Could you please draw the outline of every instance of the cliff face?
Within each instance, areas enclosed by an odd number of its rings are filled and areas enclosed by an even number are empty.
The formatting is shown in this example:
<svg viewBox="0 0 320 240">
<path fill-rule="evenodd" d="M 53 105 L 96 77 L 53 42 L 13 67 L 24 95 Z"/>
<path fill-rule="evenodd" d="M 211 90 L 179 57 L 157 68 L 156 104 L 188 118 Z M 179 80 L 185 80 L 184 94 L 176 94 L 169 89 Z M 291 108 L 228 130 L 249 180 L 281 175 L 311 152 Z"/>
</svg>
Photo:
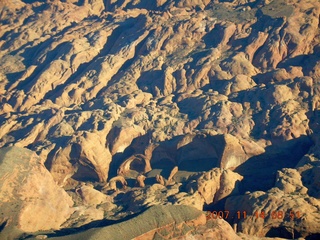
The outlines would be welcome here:
<svg viewBox="0 0 320 240">
<path fill-rule="evenodd" d="M 298 221 L 293 229 L 303 237 L 318 234 L 319 224 L 312 220 L 319 218 L 319 173 L 320 159 L 318 132 L 320 101 L 320 36 L 319 28 L 320 4 L 318 0 L 297 1 L 238 0 L 234 1 L 184 0 L 130 1 L 99 0 L 31 1 L 0 1 L 0 148 L 11 146 L 27 148 L 37 153 L 58 186 L 66 189 L 78 208 L 59 228 L 70 228 L 108 217 L 118 219 L 132 211 L 137 212 L 151 204 L 183 204 L 227 210 L 236 203 L 246 202 L 249 197 L 254 204 L 247 207 L 247 214 L 265 205 L 264 201 L 254 205 L 263 196 L 272 201 L 276 192 L 285 211 L 297 210 L 309 198 L 310 209 L 303 214 L 313 214 L 311 220 L 316 227 L 306 227 Z M 247 229 L 252 223 L 247 219 L 240 219 L 242 232 L 262 236 L 281 235 L 282 229 L 289 229 L 284 220 Z M 289 197 L 295 188 L 304 189 L 299 195 L 300 203 L 293 206 L 290 201 L 299 201 Z M 88 191 L 102 201 L 89 205 Z M 162 185 L 161 190 L 152 186 L 156 181 Z M 119 194 L 118 187 L 124 187 L 123 194 Z M 134 188 L 137 177 L 139 188 Z M 27 231 L 46 230 L 39 228 Z M 251 195 L 244 195 L 247 190 Z"/>
</svg>

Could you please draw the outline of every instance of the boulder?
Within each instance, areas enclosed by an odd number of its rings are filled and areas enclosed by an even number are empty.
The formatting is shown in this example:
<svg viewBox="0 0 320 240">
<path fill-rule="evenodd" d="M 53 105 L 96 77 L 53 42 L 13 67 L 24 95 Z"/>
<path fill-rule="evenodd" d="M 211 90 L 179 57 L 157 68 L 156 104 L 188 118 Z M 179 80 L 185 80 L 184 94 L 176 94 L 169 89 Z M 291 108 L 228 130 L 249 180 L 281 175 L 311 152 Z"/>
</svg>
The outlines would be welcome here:
<svg viewBox="0 0 320 240">
<path fill-rule="evenodd" d="M 240 193 L 238 188 L 239 182 L 244 178 L 237 173 L 235 173 L 230 170 L 224 170 L 220 168 L 215 168 L 203 174 L 195 181 L 190 181 L 187 185 L 187 190 L 192 193 L 193 192 L 199 193 L 204 200 L 204 202 L 208 205 L 212 203 L 215 203 L 224 198 L 231 195 L 238 194 Z"/>
<path fill-rule="evenodd" d="M 27 149 L 15 147 L 9 147 L 0 149 L 0 213 L 1 211 L 0 224 L 3 229 L 0 234 L 0 238 L 5 239 L 14 239 L 18 237 L 23 233 L 41 231 L 54 229 L 57 230 L 61 228 L 61 226 L 70 216 L 74 212 L 72 199 L 64 190 L 57 185 L 48 171 L 44 166 L 40 158 L 33 152 Z"/>
</svg>

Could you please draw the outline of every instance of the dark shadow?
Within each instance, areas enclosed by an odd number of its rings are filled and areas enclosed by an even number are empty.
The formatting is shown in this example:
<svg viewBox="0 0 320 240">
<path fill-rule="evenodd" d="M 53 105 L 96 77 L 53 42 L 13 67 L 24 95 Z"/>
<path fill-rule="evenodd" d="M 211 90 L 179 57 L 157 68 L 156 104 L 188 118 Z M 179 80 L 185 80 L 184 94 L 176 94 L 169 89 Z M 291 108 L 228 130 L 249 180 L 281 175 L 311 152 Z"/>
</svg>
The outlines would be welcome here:
<svg viewBox="0 0 320 240">
<path fill-rule="evenodd" d="M 178 162 L 179 170 L 185 171 L 196 172 L 208 171 L 215 167 L 220 167 L 220 163 L 219 161 L 224 147 L 222 139 L 224 138 L 220 135 L 214 136 L 207 136 L 205 137 L 197 135 L 187 144 L 183 146 L 178 149 L 177 162 Z"/>
<path fill-rule="evenodd" d="M 96 169 L 92 163 L 92 162 L 88 161 L 86 157 L 81 155 L 82 148 L 80 144 L 74 143 L 73 145 L 72 143 L 71 151 L 69 156 L 70 160 L 70 162 L 73 166 L 78 168 L 77 170 L 72 177 L 74 180 L 86 182 L 87 181 L 95 182 L 100 180 L 99 179 L 97 172 L 96 174 Z"/>
<path fill-rule="evenodd" d="M 118 6 L 122 6 L 125 1 L 126 0 L 120 0 L 113 2 L 115 1 L 108 0 L 104 0 L 104 3 L 106 11 L 114 12 L 117 8 L 118 10 Z"/>
<path fill-rule="evenodd" d="M 144 208 L 141 212 L 133 214 L 129 216 L 125 217 L 120 220 L 107 220 L 109 219 L 98 220 L 91 222 L 80 227 L 72 228 L 66 228 L 61 230 L 55 231 L 53 234 L 52 232 L 48 233 L 43 232 L 40 234 L 46 234 L 49 238 L 60 237 L 73 234 L 77 234 L 93 228 L 100 228 L 109 226 L 123 222 L 131 219 L 138 216 L 139 215 L 143 212 L 149 208 Z M 29 235 L 22 238 L 20 239 L 35 239 L 33 238 L 37 235 Z"/>
<path fill-rule="evenodd" d="M 72 177 L 72 179 L 77 180 L 75 181 L 90 182 L 98 182 L 99 180 L 99 178 L 95 171 L 95 169 L 93 165 L 88 163 L 87 165 L 78 164 L 78 169 Z"/>
<path fill-rule="evenodd" d="M 8 220 L 5 220 L 4 222 L 0 224 L 0 232 L 4 229 L 7 224 Z"/>
<path fill-rule="evenodd" d="M 216 212 L 220 211 L 224 211 L 225 209 L 224 210 L 225 203 L 227 199 L 230 196 L 228 196 L 224 198 L 215 203 L 207 204 L 209 205 L 205 204 L 204 203 L 203 210 L 204 211 L 218 211 Z M 226 220 L 228 220 L 227 218 Z"/>
<path fill-rule="evenodd" d="M 33 88 L 35 83 L 38 79 L 39 74 L 40 74 L 48 68 L 50 68 L 50 64 L 53 60 L 57 59 L 59 55 L 63 52 L 68 52 L 72 47 L 70 43 L 66 42 L 60 44 L 56 47 L 54 51 L 49 51 L 46 55 L 45 61 L 42 63 L 37 63 L 38 66 L 32 74 L 27 78 L 25 80 L 20 82 L 16 88 L 20 90 L 25 90 L 23 91 L 27 93 L 29 91 Z M 25 59 L 30 59 L 28 60 L 34 59 L 28 55 L 28 50 L 26 50 L 22 55 Z M 25 65 L 28 66 L 32 63 L 30 62 L 25 62 Z M 39 48 L 42 49 L 44 48 Z"/>
<path fill-rule="evenodd" d="M 97 97 L 101 97 L 99 96 L 106 94 L 104 93 L 110 89 L 107 88 L 109 88 L 114 92 L 118 92 L 118 87 L 116 86 L 119 82 L 120 79 L 126 74 L 127 74 L 126 70 L 129 68 L 140 55 L 146 55 L 144 53 L 140 52 L 151 33 L 149 33 L 144 39 L 135 46 L 135 52 L 133 57 L 126 60 L 119 69 L 112 77 L 108 83 L 107 86 L 104 87 L 98 92 Z M 131 24 L 133 25 L 129 27 L 127 27 L 122 31 L 120 36 L 118 37 L 126 38 L 127 40 L 126 44 L 130 44 L 131 41 L 136 41 L 142 32 L 143 31 L 137 30 L 133 35 L 132 28 L 133 30 L 135 25 L 134 23 L 139 26 L 140 25 L 144 26 L 146 19 L 143 17 L 136 17 L 138 18 L 132 21 L 137 21 Z M 115 42 L 115 47 L 110 50 L 110 54 L 116 54 L 116 52 L 122 44 Z M 114 89 L 110 86 L 115 85 Z M 116 45 L 117 43 L 119 46 Z"/>
<path fill-rule="evenodd" d="M 312 234 L 306 237 L 305 240 L 319 240 L 320 238 L 320 233 L 315 233 L 317 234 Z"/>
<path fill-rule="evenodd" d="M 292 58 L 287 58 L 280 62 L 277 66 L 277 68 L 288 68 L 292 66 L 297 66 L 302 67 L 302 72 L 303 70 L 304 75 L 308 76 L 309 75 L 311 71 L 313 71 L 315 67 L 319 60 L 320 56 L 320 45 L 318 46 L 316 46 L 313 51 L 314 51 L 313 54 L 303 55 L 296 56 Z"/>
<path fill-rule="evenodd" d="M 95 68 L 98 63 L 99 65 L 99 61 L 103 61 L 100 58 L 109 54 L 119 38 L 126 30 L 131 28 L 134 26 L 135 20 L 134 18 L 128 18 L 125 22 L 120 25 L 120 26 L 113 30 L 112 34 L 108 37 L 107 41 L 104 46 L 100 51 L 91 61 L 80 64 L 80 65 L 77 69 L 64 83 L 59 85 L 54 89 L 50 91 L 47 92 L 43 99 L 50 99 L 54 101 L 57 96 L 60 96 L 66 86 L 75 81 L 81 77 L 86 70 L 87 72 L 89 68 Z M 99 21 L 98 17 L 96 21 Z M 97 98 L 99 94 L 98 92 L 97 96 Z M 95 18 L 97 17 L 92 16 Z"/>
<path fill-rule="evenodd" d="M 265 237 L 276 238 L 276 237 L 280 238 L 293 239 L 300 238 L 301 236 L 301 234 L 295 230 L 294 229 L 290 229 L 283 226 L 284 227 L 273 227 L 267 232 Z"/>
<path fill-rule="evenodd" d="M 44 164 L 46 168 L 50 171 L 51 167 L 52 167 L 53 161 L 54 156 L 58 150 L 61 146 L 66 146 L 67 142 L 72 138 L 69 136 L 62 136 L 62 137 L 51 139 L 51 141 L 56 143 L 56 144 L 53 150 L 50 151 Z M 32 149 L 31 147 L 30 149 Z"/>
<path fill-rule="evenodd" d="M 23 128 L 13 131 L 12 131 L 8 134 L 12 136 L 17 140 L 23 138 L 27 136 L 32 132 L 34 127 L 38 124 L 43 121 L 47 121 L 48 120 L 53 116 L 52 111 L 53 110 L 47 109 L 49 110 L 45 110 L 37 114 L 31 114 L 27 116 L 23 116 L 22 112 L 20 112 L 22 116 L 16 119 L 21 124 L 21 126 L 27 126 Z M 30 119 L 39 119 L 37 120 L 39 121 L 35 120 L 30 124 L 28 126 L 28 123 Z"/>
<path fill-rule="evenodd" d="M 133 160 L 130 165 L 130 169 L 134 170 L 138 172 L 143 172 L 145 167 L 145 166 L 144 162 L 137 159 L 135 160 Z"/>
<path fill-rule="evenodd" d="M 238 190 L 241 184 L 241 183 L 238 179 L 235 183 L 235 186 L 233 191 L 227 196 L 223 198 L 216 202 L 211 202 L 213 203 L 206 205 L 208 204 L 204 203 L 203 210 L 204 211 L 223 211 L 227 211 L 227 209 L 225 209 L 225 205 L 226 201 L 230 196 L 234 196 L 239 195 Z M 224 219 L 229 222 L 230 223 L 231 223 L 235 220 L 229 217 Z"/>
<path fill-rule="evenodd" d="M 37 16 L 39 13 L 44 11 L 45 10 L 50 8 L 50 5 L 48 4 L 44 4 L 46 3 L 42 4 L 38 6 L 37 5 L 32 7 L 33 10 L 35 14 L 32 16 Z M 25 23 L 24 24 L 25 26 Z"/>
<path fill-rule="evenodd" d="M 117 172 L 122 163 L 128 158 L 132 155 L 134 154 L 134 149 L 130 147 L 127 147 L 123 153 L 115 153 L 117 154 L 113 155 L 112 160 L 109 167 L 108 179 L 109 181 L 112 177 L 117 176 Z"/>
<path fill-rule="evenodd" d="M 130 1 L 122 8 L 123 10 L 136 9 L 140 9 L 155 10 L 160 11 L 165 9 L 171 2 L 169 1 L 165 1 L 161 6 L 157 6 L 157 4 L 155 1 L 145 0 L 141 0 L 139 1 Z M 108 0 L 104 0 L 104 2 L 107 11 L 114 11 L 124 4 L 125 0 L 112 1 Z"/>
<path fill-rule="evenodd" d="M 245 177 L 244 178 L 241 183 L 240 188 L 240 192 L 244 193 L 247 191 L 266 191 L 273 187 L 275 182 L 275 179 L 277 171 L 283 168 L 294 168 L 298 162 L 309 150 L 313 143 L 308 136 L 304 136 L 299 138 L 272 145 L 266 148 L 266 152 L 260 155 L 252 157 L 242 164 L 235 169 L 234 171 Z"/>
<path fill-rule="evenodd" d="M 179 108 L 181 113 L 184 113 L 188 115 L 189 120 L 195 119 L 202 115 L 202 109 L 195 106 L 204 106 L 206 100 L 205 98 L 193 97 L 188 97 L 190 98 L 186 98 L 179 102 L 177 102 L 177 104 Z"/>
<path fill-rule="evenodd" d="M 33 42 L 29 42 L 19 48 L 11 53 L 12 55 L 16 55 L 17 54 L 22 50 L 24 50 L 22 54 L 21 55 L 25 60 L 22 62 L 27 66 L 28 66 L 32 64 L 39 65 L 36 61 L 36 56 L 43 50 L 50 46 L 57 38 L 57 37 L 62 36 L 69 30 L 75 26 L 77 24 L 74 22 L 67 26 L 63 29 L 48 39 L 34 46 L 32 46 Z M 12 40 L 15 37 L 11 37 Z"/>
<path fill-rule="evenodd" d="M 145 44 L 145 43 L 150 35 L 150 32 L 149 35 L 142 40 L 141 42 L 136 45 L 135 49 L 135 53 L 134 57 L 133 57 L 129 59 L 125 62 L 123 64 L 116 74 L 113 76 L 110 82 L 110 83 L 107 84 L 110 85 L 117 83 L 119 79 L 132 64 L 136 58 L 137 55 L 140 56 L 144 55 L 142 54 L 138 54 L 140 50 Z M 114 54 L 116 54 L 115 51 Z M 138 32 L 137 34 L 139 34 Z"/>
<path fill-rule="evenodd" d="M 81 6 L 83 6 L 85 2 L 85 0 L 79 0 L 76 4 L 76 5 Z"/>
<path fill-rule="evenodd" d="M 145 185 L 150 186 L 156 183 L 159 183 L 157 182 L 155 177 L 147 177 L 145 180 Z M 160 175 L 160 172 L 159 173 Z"/>
<path fill-rule="evenodd" d="M 192 160 L 184 161 L 179 164 L 179 170 L 183 171 L 192 172 L 197 172 L 208 171 L 216 167 L 219 167 L 218 160 L 217 158 L 207 158 L 203 159 L 196 159 Z"/>
<path fill-rule="evenodd" d="M 136 180 L 134 179 L 126 179 L 127 183 L 128 186 L 132 188 L 135 187 L 136 183 Z M 117 181 L 117 187 L 118 189 L 122 189 L 124 187 L 119 183 Z"/>
<path fill-rule="evenodd" d="M 161 170 L 160 175 L 167 179 L 169 177 L 171 170 L 175 167 L 175 163 L 171 160 L 167 158 L 163 158 L 156 162 L 151 162 L 151 165 L 152 169 L 159 169 Z"/>
<path fill-rule="evenodd" d="M 226 27 L 219 25 L 221 24 L 217 24 L 215 27 L 202 38 L 206 45 L 206 48 L 216 48 L 223 39 L 224 33 L 224 28 Z"/>
<path fill-rule="evenodd" d="M 108 176 L 109 176 L 109 179 L 117 175 L 117 172 L 122 163 L 128 158 L 135 154 L 143 154 L 145 150 L 149 143 L 150 137 L 151 139 L 151 132 L 147 132 L 146 134 L 138 137 L 132 140 L 132 143 L 121 153 L 117 153 L 113 155 L 112 160 L 110 164 Z M 136 162 L 135 162 L 134 164 L 141 164 Z M 113 133 L 112 132 L 111 130 L 109 134 Z"/>
<path fill-rule="evenodd" d="M 21 72 L 10 73 L 6 74 L 6 76 L 9 82 L 10 82 L 10 86 L 16 82 L 16 81 L 20 79 L 25 71 L 21 71 Z M 9 87 L 9 84 L 6 88 L 7 91 Z"/>
<path fill-rule="evenodd" d="M 76 2 L 72 3 L 78 6 L 83 6 L 85 2 L 85 0 L 77 0 L 79 1 L 74 1 Z M 61 0 L 61 2 L 68 2 L 68 0 Z"/>
<path fill-rule="evenodd" d="M 317 181 L 314 171 L 315 168 L 319 168 L 320 166 L 319 166 L 316 165 L 311 168 L 302 172 L 301 175 L 301 180 L 304 186 L 308 188 L 307 194 L 312 197 L 317 198 L 319 198 L 320 196 L 319 188 L 316 183 Z M 309 164 L 311 164 L 310 162 Z"/>
<path fill-rule="evenodd" d="M 88 159 L 85 158 L 80 156 L 81 150 L 81 146 L 78 144 L 73 143 L 71 147 L 71 151 L 69 155 L 69 161 L 72 165 L 74 167 L 77 169 L 75 173 L 71 176 L 74 180 L 86 182 L 87 181 L 95 182 L 99 181 L 99 178 L 92 163 L 86 160 Z M 48 155 L 46 160 L 44 164 L 46 168 L 50 171 L 52 167 L 54 157 L 57 152 L 61 146 L 66 146 L 71 138 L 70 136 L 64 136 L 54 140 L 57 143 L 55 147 Z"/>
<path fill-rule="evenodd" d="M 147 71 L 142 73 L 136 82 L 136 83 L 138 86 L 142 91 L 150 93 L 155 96 L 156 94 L 155 87 L 157 87 L 161 90 L 163 90 L 163 81 L 161 78 L 163 75 L 163 71 L 161 70 L 150 70 L 152 71 Z"/>
</svg>

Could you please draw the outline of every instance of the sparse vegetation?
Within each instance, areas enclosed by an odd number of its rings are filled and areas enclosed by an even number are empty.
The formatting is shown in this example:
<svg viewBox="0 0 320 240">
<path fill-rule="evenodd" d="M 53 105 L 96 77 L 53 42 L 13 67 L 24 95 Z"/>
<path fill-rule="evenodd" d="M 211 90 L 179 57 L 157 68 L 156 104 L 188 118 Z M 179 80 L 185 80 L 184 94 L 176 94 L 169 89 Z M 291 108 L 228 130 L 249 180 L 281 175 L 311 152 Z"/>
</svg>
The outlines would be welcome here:
<svg viewBox="0 0 320 240">
<path fill-rule="evenodd" d="M 262 7 L 261 10 L 263 14 L 272 18 L 280 18 L 287 17 L 287 18 L 291 16 L 293 12 L 294 8 L 293 6 L 288 4 L 286 0 L 273 0 L 272 2 Z"/>
</svg>

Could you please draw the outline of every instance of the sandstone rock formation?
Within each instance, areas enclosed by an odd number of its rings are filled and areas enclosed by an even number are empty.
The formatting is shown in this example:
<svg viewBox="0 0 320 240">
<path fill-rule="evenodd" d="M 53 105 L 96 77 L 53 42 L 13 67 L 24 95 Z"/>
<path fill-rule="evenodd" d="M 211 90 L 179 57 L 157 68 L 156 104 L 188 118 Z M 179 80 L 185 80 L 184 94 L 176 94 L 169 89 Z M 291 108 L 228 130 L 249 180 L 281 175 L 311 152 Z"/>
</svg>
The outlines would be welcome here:
<svg viewBox="0 0 320 240">
<path fill-rule="evenodd" d="M 189 206 L 156 206 L 150 208 L 138 216 L 127 221 L 110 226 L 97 229 L 88 230 L 84 232 L 64 237 L 56 238 L 51 239 L 96 239 L 94 240 L 103 239 L 107 236 L 112 239 L 128 239 L 132 238 L 137 239 L 171 238 L 172 239 L 177 238 L 188 239 L 188 236 L 192 237 L 193 235 L 198 236 L 202 234 L 207 227 L 200 229 L 200 227 L 206 225 L 206 219 L 204 213 Z M 228 224 L 222 220 L 210 224 L 213 225 L 213 230 L 208 233 L 204 233 L 208 236 L 217 234 L 217 239 L 239 239 Z M 145 224 L 147 222 L 150 224 Z"/>
<path fill-rule="evenodd" d="M 189 192 L 195 192 L 195 191 L 199 192 L 201 196 L 205 201 L 206 204 L 210 204 L 214 202 L 217 202 L 222 199 L 230 195 L 239 193 L 238 185 L 243 178 L 242 176 L 229 170 L 223 170 L 219 168 L 216 168 L 207 172 L 200 176 L 197 180 L 193 180 L 188 183 L 187 187 Z"/>
<path fill-rule="evenodd" d="M 17 238 L 23 233 L 34 232 L 55 229 L 60 229 L 62 224 L 69 218 L 74 211 L 73 206 L 73 202 L 71 198 L 63 189 L 56 185 L 52 177 L 37 155 L 30 150 L 16 147 L 0 148 L 0 161 L 1 165 L 0 180 L 1 192 L 0 197 L 1 201 L 0 206 L 1 216 L 0 220 L 2 228 L 0 235 L 2 239 L 13 239 Z"/>
<path fill-rule="evenodd" d="M 125 189 L 127 185 L 127 182 L 123 176 L 119 175 L 118 176 L 111 178 L 107 184 L 103 187 L 103 190 L 111 190 L 116 191 L 117 189 L 117 184 L 118 182 L 121 183 L 122 186 L 121 187 Z"/>
<path fill-rule="evenodd" d="M 241 211 L 248 213 L 248 216 L 244 219 L 242 214 L 238 220 L 236 220 L 240 231 L 250 235 L 261 237 L 266 236 L 272 237 L 279 236 L 287 238 L 298 237 L 315 237 L 318 233 L 318 229 L 317 227 L 319 223 L 318 219 L 319 215 L 319 200 L 304 194 L 296 193 L 295 192 L 285 193 L 277 188 L 273 188 L 267 192 L 256 192 L 238 197 L 232 197 L 227 200 L 225 208 L 230 210 L 230 214 L 233 214 L 234 218 L 237 218 L 237 210 L 241 205 Z"/>
<path fill-rule="evenodd" d="M 136 179 L 137 183 L 138 186 L 141 187 L 145 187 L 145 183 L 144 182 L 146 178 L 144 175 L 140 174 L 141 175 L 138 175 Z"/>
</svg>

